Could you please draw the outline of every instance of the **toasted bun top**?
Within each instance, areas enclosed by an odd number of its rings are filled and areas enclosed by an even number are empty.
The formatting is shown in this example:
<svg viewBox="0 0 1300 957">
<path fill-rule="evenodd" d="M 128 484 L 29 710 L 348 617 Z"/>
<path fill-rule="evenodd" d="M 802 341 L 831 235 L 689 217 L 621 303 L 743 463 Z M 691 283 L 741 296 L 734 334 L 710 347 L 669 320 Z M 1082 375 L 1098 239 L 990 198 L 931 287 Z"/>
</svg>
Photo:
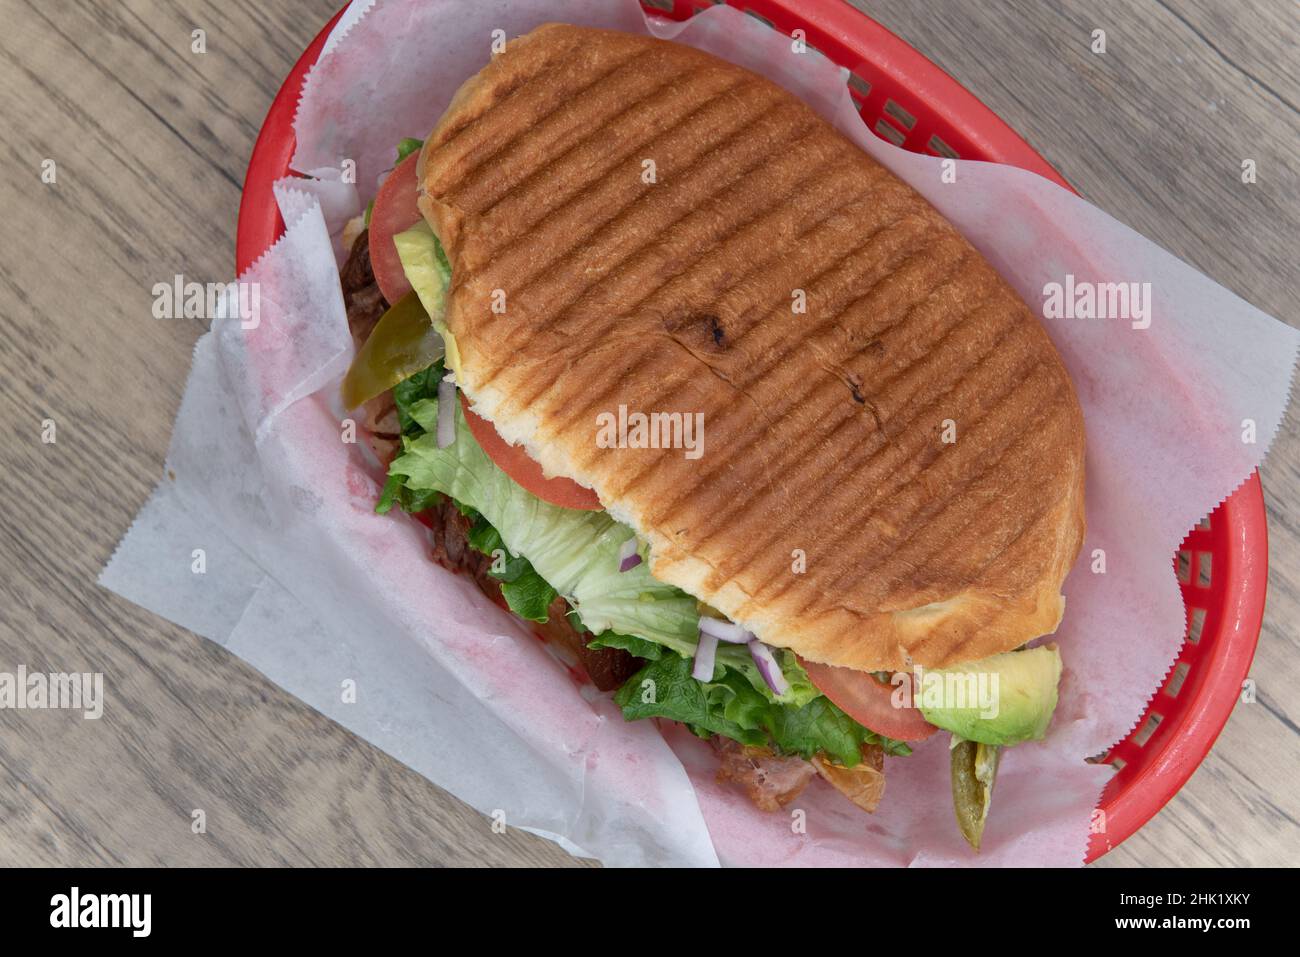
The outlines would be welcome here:
<svg viewBox="0 0 1300 957">
<path fill-rule="evenodd" d="M 759 76 L 684 45 L 556 23 L 516 40 L 458 92 L 421 157 L 422 211 L 444 244 L 454 271 L 446 321 L 459 352 L 458 382 L 481 413 L 553 473 L 588 485 L 650 544 L 652 573 L 702 599 L 774 644 L 816 661 L 863 670 L 945 665 L 1003 652 L 1055 629 L 1063 611 L 1060 587 L 1083 539 L 1084 438 L 1081 412 L 1069 377 L 1041 325 L 1005 282 L 935 210 L 792 95 Z M 610 448 L 623 409 L 628 444 L 637 444 L 636 414 L 676 413 L 676 448 Z M 698 413 L 704 422 L 702 454 L 680 447 L 693 437 Z"/>
</svg>

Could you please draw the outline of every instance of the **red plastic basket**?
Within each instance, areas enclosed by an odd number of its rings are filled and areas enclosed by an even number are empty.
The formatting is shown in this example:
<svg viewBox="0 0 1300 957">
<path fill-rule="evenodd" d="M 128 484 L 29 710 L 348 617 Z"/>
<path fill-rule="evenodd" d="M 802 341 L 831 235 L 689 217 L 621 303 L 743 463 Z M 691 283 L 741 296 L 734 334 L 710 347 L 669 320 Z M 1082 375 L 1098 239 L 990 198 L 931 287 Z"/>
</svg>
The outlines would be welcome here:
<svg viewBox="0 0 1300 957">
<path fill-rule="evenodd" d="M 1133 732 L 1103 758 L 1118 769 L 1101 798 L 1105 829 L 1092 835 L 1087 860 L 1092 861 L 1127 838 L 1164 806 L 1205 758 L 1232 711 L 1252 661 L 1262 622 L 1267 580 L 1267 530 L 1262 488 L 1256 473 L 1184 539 L 1173 563 L 1187 607 L 1187 637 L 1171 672 Z M 1004 163 L 1035 172 L 1069 189 L 1069 184 L 1030 146 L 970 92 L 894 34 L 841 0 L 726 0 L 785 34 L 802 28 L 808 44 L 851 72 L 850 88 L 863 118 L 878 135 L 910 151 Z M 342 10 L 321 31 L 287 76 L 265 119 L 252 154 L 240 206 L 236 250 L 237 268 L 242 274 L 283 232 L 271 185 L 287 173 L 294 148 L 292 121 L 302 83 Z M 721 0 L 640 0 L 649 13 L 681 21 Z"/>
</svg>

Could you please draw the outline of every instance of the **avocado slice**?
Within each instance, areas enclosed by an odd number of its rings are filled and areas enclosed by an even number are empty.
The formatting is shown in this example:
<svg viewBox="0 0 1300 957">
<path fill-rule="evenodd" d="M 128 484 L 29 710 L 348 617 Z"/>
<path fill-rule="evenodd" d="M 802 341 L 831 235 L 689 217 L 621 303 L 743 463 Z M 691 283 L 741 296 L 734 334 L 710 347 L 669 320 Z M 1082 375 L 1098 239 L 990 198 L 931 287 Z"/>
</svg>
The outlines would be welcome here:
<svg viewBox="0 0 1300 957">
<path fill-rule="evenodd" d="M 422 220 L 413 227 L 392 237 L 392 241 L 397 251 L 405 274 L 425 309 L 436 327 L 444 325 L 445 299 L 450 284 L 451 272 L 444 253 L 431 227 Z"/>
<path fill-rule="evenodd" d="M 926 670 L 915 693 L 917 704 L 927 721 L 966 740 L 991 745 L 1009 745 L 1044 737 L 1058 700 L 1058 687 L 1062 666 L 1057 645 L 1050 643 L 1035 648 L 1009 652 L 947 668 Z"/>
</svg>

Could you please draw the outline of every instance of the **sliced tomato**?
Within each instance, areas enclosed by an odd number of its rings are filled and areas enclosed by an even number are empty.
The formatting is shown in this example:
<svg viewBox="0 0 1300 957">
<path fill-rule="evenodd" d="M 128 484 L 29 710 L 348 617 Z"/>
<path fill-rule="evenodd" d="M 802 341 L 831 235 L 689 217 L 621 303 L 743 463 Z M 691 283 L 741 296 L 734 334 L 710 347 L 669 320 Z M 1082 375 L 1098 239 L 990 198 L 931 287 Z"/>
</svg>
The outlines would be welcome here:
<svg viewBox="0 0 1300 957">
<path fill-rule="evenodd" d="M 461 392 L 461 403 L 468 426 L 475 439 L 484 451 L 509 477 L 526 490 L 546 502 L 570 509 L 599 510 L 603 508 L 594 491 L 564 477 L 546 478 L 539 463 L 532 459 L 522 447 L 509 444 L 500 435 L 493 424 L 472 411 L 465 396 Z"/>
<path fill-rule="evenodd" d="M 414 226 L 423 218 L 417 206 L 418 188 L 416 175 L 417 151 L 398 164 L 387 177 L 376 195 L 370 221 L 369 251 L 374 275 L 381 292 L 390 304 L 394 304 L 412 289 L 405 275 L 392 237 Z"/>
<path fill-rule="evenodd" d="M 929 737 L 938 729 L 926 721 L 918 709 L 911 707 L 895 707 L 893 700 L 895 686 L 881 681 L 872 674 L 808 661 L 799 658 L 814 685 L 845 713 L 865 727 L 881 735 L 902 741 L 918 741 Z"/>
</svg>

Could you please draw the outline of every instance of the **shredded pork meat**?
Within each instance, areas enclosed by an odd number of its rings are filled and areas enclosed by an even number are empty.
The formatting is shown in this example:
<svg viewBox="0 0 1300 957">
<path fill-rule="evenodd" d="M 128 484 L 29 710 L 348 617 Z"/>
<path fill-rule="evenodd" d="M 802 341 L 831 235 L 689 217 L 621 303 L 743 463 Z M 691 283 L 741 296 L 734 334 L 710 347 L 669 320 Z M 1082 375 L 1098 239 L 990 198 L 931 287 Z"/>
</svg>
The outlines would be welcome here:
<svg viewBox="0 0 1300 957">
<path fill-rule="evenodd" d="M 738 785 L 759 809 L 767 811 L 779 810 L 797 798 L 817 772 L 811 763 L 798 756 L 780 756 L 768 749 L 743 745 L 728 738 L 714 736 L 714 746 L 720 757 L 718 780 Z"/>
</svg>

